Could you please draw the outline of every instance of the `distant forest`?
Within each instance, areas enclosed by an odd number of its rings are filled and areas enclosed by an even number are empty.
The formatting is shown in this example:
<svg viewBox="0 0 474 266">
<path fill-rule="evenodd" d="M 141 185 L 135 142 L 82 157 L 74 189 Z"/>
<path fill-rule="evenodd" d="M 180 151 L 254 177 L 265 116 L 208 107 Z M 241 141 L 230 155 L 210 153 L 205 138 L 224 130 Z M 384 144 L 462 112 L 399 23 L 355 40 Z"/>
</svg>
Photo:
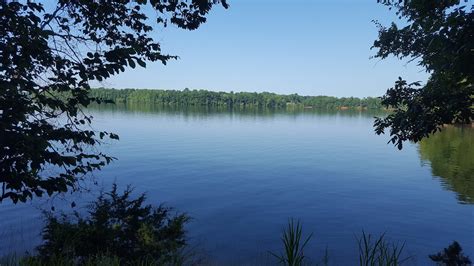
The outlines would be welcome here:
<svg viewBox="0 0 474 266">
<path fill-rule="evenodd" d="M 219 92 L 204 90 L 191 90 L 187 89 L 181 90 L 128 89 L 118 89 L 96 88 L 91 90 L 90 96 L 107 100 L 111 100 L 117 103 L 129 103 L 158 104 L 184 106 L 226 106 L 230 107 L 239 106 L 265 107 L 272 108 L 285 108 L 288 106 L 297 106 L 311 108 L 344 109 L 382 109 L 381 100 L 376 97 L 359 98 L 353 97 L 344 97 L 340 98 L 329 96 L 303 96 L 296 94 L 283 95 L 267 92 Z"/>
</svg>

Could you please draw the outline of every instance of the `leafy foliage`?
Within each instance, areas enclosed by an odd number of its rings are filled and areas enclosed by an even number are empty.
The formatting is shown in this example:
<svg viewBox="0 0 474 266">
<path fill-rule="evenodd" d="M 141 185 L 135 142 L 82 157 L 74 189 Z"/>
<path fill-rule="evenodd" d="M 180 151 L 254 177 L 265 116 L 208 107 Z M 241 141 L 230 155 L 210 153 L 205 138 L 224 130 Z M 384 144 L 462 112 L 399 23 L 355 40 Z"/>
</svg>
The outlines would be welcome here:
<svg viewBox="0 0 474 266">
<path fill-rule="evenodd" d="M 377 109 L 381 109 L 380 99 L 373 97 L 369 97 L 361 99 L 353 97 L 341 98 L 326 96 L 303 96 L 296 94 L 282 95 L 266 92 L 259 93 L 255 92 L 218 92 L 203 90 L 192 90 L 186 89 L 182 91 L 176 90 L 156 90 L 134 89 L 123 89 L 123 90 L 99 88 L 90 90 L 90 95 L 94 97 L 112 100 L 116 102 L 158 104 L 185 106 L 225 106 L 229 107 L 240 106 L 265 107 L 272 108 L 284 108 L 288 106 L 296 106 L 333 109 L 338 108 Z"/>
<path fill-rule="evenodd" d="M 117 135 L 106 132 L 95 132 L 89 126 L 93 118 L 81 112 L 81 107 L 102 100 L 89 96 L 89 81 L 101 81 L 124 71 L 127 67 L 146 66 L 146 61 L 159 61 L 164 64 L 177 56 L 162 54 L 159 43 L 149 36 L 153 28 L 143 10 L 147 8 L 155 10 L 157 26 L 165 26 L 170 23 L 184 29 L 194 30 L 206 20 L 205 16 L 215 4 L 220 3 L 227 8 L 226 0 L 218 1 L 197 0 L 187 1 L 130 0 L 122 1 L 74 1 L 58 0 L 49 12 L 40 1 L 0 1 L 0 182 L 1 188 L 0 201 L 8 198 L 15 202 L 24 201 L 35 196 L 42 196 L 45 192 L 49 195 L 79 188 L 78 183 L 88 173 L 109 163 L 113 158 L 95 151 L 93 147 L 101 143 L 104 138 L 118 139 Z"/>
<path fill-rule="evenodd" d="M 472 265 L 472 263 L 470 259 L 462 253 L 462 248 L 458 242 L 454 241 L 448 248 L 444 248 L 444 250 L 443 251 L 433 255 L 429 255 L 430 259 L 435 262 L 439 265 L 454 266 L 465 266 Z"/>
<path fill-rule="evenodd" d="M 376 58 L 384 59 L 390 56 L 394 56 L 400 59 L 408 58 L 412 61 L 416 60 L 420 66 L 424 67 L 430 76 L 426 84 L 422 85 L 418 82 L 410 83 L 400 78 L 395 82 L 395 86 L 389 89 L 382 99 L 383 106 L 395 108 L 395 112 L 384 118 L 377 118 L 374 124 L 377 135 L 384 133 L 385 129 L 390 128 L 391 142 L 401 149 L 405 140 L 417 142 L 441 129 L 441 125 L 456 123 L 472 123 L 474 116 L 473 110 L 474 100 L 474 43 L 472 39 L 474 32 L 474 21 L 473 6 L 457 0 L 443 0 L 439 1 L 423 0 L 378 0 L 382 3 L 396 10 L 397 15 L 407 21 L 402 28 L 393 22 L 388 28 L 377 23 L 379 30 L 379 35 L 372 48 L 377 49 Z"/>
<path fill-rule="evenodd" d="M 39 254 L 37 258 L 41 261 L 49 261 L 54 258 L 72 258 L 84 262 L 92 258 L 96 258 L 105 255 L 112 258 L 119 258 L 122 263 L 130 263 L 146 259 L 150 261 L 165 263 L 172 262 L 178 258 L 179 252 L 186 244 L 184 225 L 190 219 L 184 214 L 171 215 L 171 209 L 161 206 L 155 208 L 150 205 L 144 205 L 146 198 L 143 193 L 135 199 L 131 199 L 132 191 L 129 187 L 120 195 L 119 192 L 115 184 L 109 193 L 102 193 L 95 203 L 89 206 L 89 216 L 83 219 L 76 213 L 77 221 L 72 221 L 64 214 L 59 218 L 53 215 L 48 215 L 47 224 L 43 232 L 44 243 L 38 248 Z"/>
<path fill-rule="evenodd" d="M 279 255 L 271 252 L 272 255 L 278 259 L 281 264 L 291 266 L 297 266 L 302 265 L 305 258 L 304 249 L 307 244 L 313 235 L 311 234 L 303 240 L 302 235 L 302 226 L 299 221 L 295 221 L 294 219 L 290 219 L 287 226 L 283 231 L 283 235 L 281 239 L 284 246 L 284 251 Z"/>
</svg>

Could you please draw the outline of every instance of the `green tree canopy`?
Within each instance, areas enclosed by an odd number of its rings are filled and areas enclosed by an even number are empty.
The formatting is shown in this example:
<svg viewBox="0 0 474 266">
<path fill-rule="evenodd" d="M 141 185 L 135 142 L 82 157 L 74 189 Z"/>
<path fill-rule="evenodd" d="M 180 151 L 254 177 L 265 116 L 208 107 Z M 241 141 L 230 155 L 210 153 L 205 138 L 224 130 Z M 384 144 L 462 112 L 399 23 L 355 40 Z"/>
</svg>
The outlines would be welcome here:
<svg viewBox="0 0 474 266">
<path fill-rule="evenodd" d="M 473 5 L 459 0 L 378 0 L 384 4 L 395 10 L 400 19 L 404 19 L 402 26 L 392 23 L 389 27 L 378 24 L 379 35 L 373 46 L 377 51 L 375 57 L 384 59 L 390 56 L 417 61 L 430 75 L 428 81 L 423 85 L 418 82 L 409 83 L 401 78 L 395 82 L 395 86 L 389 89 L 382 99 L 382 104 L 388 107 L 395 108 L 395 112 L 384 118 L 377 118 L 374 124 L 377 135 L 389 128 L 391 137 L 390 141 L 401 149 L 404 141 L 418 141 L 441 129 L 442 125 L 456 123 L 471 123 L 474 117 L 473 111 L 474 93 L 474 24 Z"/>
<path fill-rule="evenodd" d="M 380 99 L 374 97 L 358 98 L 351 97 L 347 98 L 339 98 L 328 96 L 303 96 L 296 94 L 284 95 L 267 92 L 263 92 L 259 93 L 255 92 L 220 92 L 204 90 L 192 90 L 186 89 L 182 91 L 177 90 L 139 89 L 113 89 L 98 88 L 90 90 L 90 96 L 103 99 L 111 100 L 115 102 L 137 103 L 185 106 L 225 106 L 229 107 L 240 106 L 265 107 L 270 108 L 303 107 L 308 107 L 334 109 L 338 108 L 343 109 L 347 108 L 360 109 L 381 109 Z"/>
<path fill-rule="evenodd" d="M 103 166 L 112 160 L 110 156 L 94 151 L 93 146 L 100 144 L 104 137 L 119 138 L 115 135 L 107 132 L 96 132 L 90 129 L 91 117 L 81 112 L 81 107 L 101 99 L 89 97 L 90 81 L 100 81 L 124 71 L 127 67 L 146 66 L 146 61 L 159 61 L 164 64 L 175 57 L 162 53 L 159 43 L 150 36 L 153 26 L 164 26 L 172 24 L 184 29 L 193 30 L 206 21 L 205 17 L 215 4 L 227 5 L 225 1 L 191 0 L 162 1 L 156 0 L 93 1 L 87 0 L 58 0 L 49 12 L 40 1 L 13 1 L 1 0 L 0 5 L 0 200 L 9 198 L 14 202 L 25 201 L 35 195 L 52 194 L 78 188 L 78 182 L 88 173 Z M 145 9 L 154 10 L 155 18 L 147 17 Z"/>
</svg>

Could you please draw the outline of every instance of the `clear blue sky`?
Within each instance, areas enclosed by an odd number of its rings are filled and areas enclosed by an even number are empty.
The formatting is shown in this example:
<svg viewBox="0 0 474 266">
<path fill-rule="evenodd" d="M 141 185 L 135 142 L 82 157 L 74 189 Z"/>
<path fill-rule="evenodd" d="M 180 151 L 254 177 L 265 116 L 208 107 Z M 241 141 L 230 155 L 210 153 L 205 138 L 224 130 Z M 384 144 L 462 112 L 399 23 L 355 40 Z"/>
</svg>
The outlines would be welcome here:
<svg viewBox="0 0 474 266">
<path fill-rule="evenodd" d="M 269 91 L 279 93 L 295 93 L 306 95 L 357 96 L 381 96 L 400 75 L 410 81 L 426 80 L 427 74 L 414 63 L 407 64 L 407 60 L 388 59 L 383 61 L 368 58 L 376 52 L 370 48 L 377 35 L 377 29 L 371 20 L 376 19 L 386 25 L 397 20 L 394 12 L 372 0 L 303 1 L 265 0 L 229 0 L 230 8 L 226 10 L 218 5 L 208 17 L 208 21 L 195 31 L 186 31 L 172 27 L 155 30 L 154 35 L 162 44 L 163 52 L 180 56 L 179 60 L 170 62 L 165 67 L 159 63 L 148 63 L 146 69 L 131 69 L 100 84 L 93 84 L 99 86 L 121 88 L 192 89 L 206 89 L 220 91 Z"/>
</svg>

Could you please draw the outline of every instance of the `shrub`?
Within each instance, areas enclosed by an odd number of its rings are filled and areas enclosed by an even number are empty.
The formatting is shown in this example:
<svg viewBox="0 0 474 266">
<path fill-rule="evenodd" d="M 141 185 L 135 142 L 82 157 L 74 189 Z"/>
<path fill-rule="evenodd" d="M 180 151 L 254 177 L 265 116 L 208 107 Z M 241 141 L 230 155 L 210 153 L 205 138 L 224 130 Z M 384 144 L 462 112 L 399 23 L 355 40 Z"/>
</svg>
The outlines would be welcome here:
<svg viewBox="0 0 474 266">
<path fill-rule="evenodd" d="M 144 260 L 157 262 L 157 264 L 170 263 L 177 260 L 181 249 L 186 245 L 184 226 L 190 219 L 186 214 L 171 214 L 172 209 L 162 206 L 156 207 L 145 205 L 146 195 L 142 194 L 135 199 L 131 199 L 131 194 L 133 190 L 129 187 L 120 195 L 115 184 L 109 193 L 101 193 L 97 200 L 88 207 L 88 217 L 82 218 L 76 211 L 74 221 L 64 214 L 58 217 L 51 214 L 47 215 L 47 223 L 43 231 L 43 244 L 38 247 L 39 253 L 37 257 L 40 261 L 48 261 L 55 257 L 62 257 L 71 258 L 81 264 L 85 264 L 92 258 L 97 258 L 104 255 L 121 260 L 121 264 L 129 264 Z"/>
<path fill-rule="evenodd" d="M 438 252 L 437 254 L 429 255 L 429 258 L 433 261 L 437 263 L 437 265 L 456 266 L 465 266 L 472 265 L 472 263 L 468 256 L 465 256 L 462 252 L 462 248 L 458 242 L 454 241 L 448 248 L 444 248 L 443 252 Z"/>
</svg>

